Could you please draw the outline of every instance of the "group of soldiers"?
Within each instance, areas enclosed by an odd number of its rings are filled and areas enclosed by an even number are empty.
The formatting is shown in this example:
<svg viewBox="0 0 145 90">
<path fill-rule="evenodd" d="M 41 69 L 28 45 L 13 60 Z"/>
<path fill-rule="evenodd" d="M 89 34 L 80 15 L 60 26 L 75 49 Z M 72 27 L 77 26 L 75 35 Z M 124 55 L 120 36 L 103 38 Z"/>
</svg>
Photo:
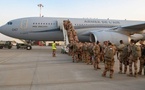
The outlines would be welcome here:
<svg viewBox="0 0 145 90">
<path fill-rule="evenodd" d="M 100 69 L 101 69 L 99 65 L 100 62 L 104 63 L 105 67 L 103 72 L 102 75 L 103 77 L 107 77 L 106 76 L 107 71 L 110 71 L 110 76 L 108 77 L 112 78 L 113 77 L 114 69 L 115 60 L 114 59 L 115 54 L 117 53 L 117 57 L 119 61 L 119 73 L 122 74 L 124 73 L 125 75 L 127 72 L 127 67 L 129 64 L 129 75 L 127 76 L 133 76 L 137 77 L 137 74 L 142 74 L 142 69 L 144 65 L 145 56 L 142 55 L 143 51 L 143 50 L 145 47 L 144 43 L 143 45 L 143 40 L 140 41 L 140 46 L 135 45 L 135 41 L 133 40 L 131 40 L 129 45 L 125 45 L 123 42 L 123 40 L 120 40 L 120 45 L 118 46 L 113 45 L 110 41 L 104 41 L 103 45 L 102 43 L 101 45 L 99 41 L 95 42 L 83 42 L 85 43 L 79 42 L 79 41 L 75 30 L 72 24 L 69 20 L 65 20 L 67 21 L 64 21 L 64 28 L 67 30 L 69 41 L 70 44 L 68 45 L 69 49 L 69 55 L 73 56 L 72 57 L 73 62 L 83 62 L 87 64 L 87 65 L 92 64 L 95 70 Z M 137 71 L 137 62 L 139 58 L 140 60 L 140 69 L 138 73 Z M 134 73 L 133 75 L 132 68 L 132 63 L 134 63 Z M 124 68 L 124 72 L 122 72 L 123 66 Z"/>
<path fill-rule="evenodd" d="M 119 73 L 122 74 L 122 73 L 125 74 L 127 73 L 127 67 L 129 64 L 129 72 L 128 76 L 129 76 L 133 77 L 131 76 L 137 77 L 137 75 L 142 75 L 143 68 L 144 69 L 145 69 L 145 47 L 144 40 L 141 40 L 139 41 L 140 45 L 136 45 L 136 41 L 132 39 L 130 42 L 130 44 L 126 45 L 124 44 L 122 40 L 120 40 L 120 45 L 118 47 L 118 53 L 120 54 L 117 54 L 117 57 L 120 63 L 119 66 L 119 71 L 120 69 Z M 138 62 L 139 60 L 139 72 L 138 69 L 138 65 L 137 67 Z M 132 69 L 132 65 L 134 64 L 134 66 Z M 124 70 L 123 72 L 123 68 L 124 66 Z M 145 70 L 144 70 L 144 74 L 145 74 Z M 133 68 L 134 70 L 132 70 Z M 134 71 L 134 73 L 132 72 Z"/>
</svg>

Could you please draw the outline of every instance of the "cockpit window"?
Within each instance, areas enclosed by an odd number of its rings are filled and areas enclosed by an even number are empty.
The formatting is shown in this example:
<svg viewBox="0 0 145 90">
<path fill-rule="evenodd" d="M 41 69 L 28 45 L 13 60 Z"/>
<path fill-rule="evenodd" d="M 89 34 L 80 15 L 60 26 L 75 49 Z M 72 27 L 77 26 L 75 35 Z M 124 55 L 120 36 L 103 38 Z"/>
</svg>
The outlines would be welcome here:
<svg viewBox="0 0 145 90">
<path fill-rule="evenodd" d="M 12 22 L 9 22 L 6 24 L 11 25 L 12 25 Z"/>
</svg>

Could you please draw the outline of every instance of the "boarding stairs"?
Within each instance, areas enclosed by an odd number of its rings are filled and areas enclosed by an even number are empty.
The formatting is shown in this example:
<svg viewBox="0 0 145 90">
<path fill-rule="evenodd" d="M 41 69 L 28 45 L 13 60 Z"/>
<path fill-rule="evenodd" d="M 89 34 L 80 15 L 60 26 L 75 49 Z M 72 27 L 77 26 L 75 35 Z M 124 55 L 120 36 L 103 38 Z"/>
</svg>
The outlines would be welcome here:
<svg viewBox="0 0 145 90">
<path fill-rule="evenodd" d="M 62 48 L 64 51 L 68 53 L 68 47 L 67 47 L 69 44 L 68 34 L 66 29 L 64 27 L 63 20 L 59 21 L 58 20 L 58 25 L 60 28 L 61 31 L 62 29 L 64 40 L 64 46 Z"/>
<path fill-rule="evenodd" d="M 74 43 L 78 43 L 79 41 L 77 34 L 72 23 L 68 20 L 62 20 L 64 21 L 59 21 L 58 24 L 60 28 L 60 30 L 64 31 L 63 32 L 64 40 L 64 49 L 67 53 L 68 52 L 68 48 L 70 48 L 66 46 L 70 45 Z"/>
</svg>

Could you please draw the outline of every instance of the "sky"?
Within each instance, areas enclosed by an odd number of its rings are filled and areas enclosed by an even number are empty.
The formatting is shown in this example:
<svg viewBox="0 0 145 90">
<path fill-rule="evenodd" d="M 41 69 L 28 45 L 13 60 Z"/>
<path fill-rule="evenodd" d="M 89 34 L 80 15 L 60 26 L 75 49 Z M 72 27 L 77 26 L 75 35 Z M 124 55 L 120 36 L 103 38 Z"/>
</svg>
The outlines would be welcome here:
<svg viewBox="0 0 145 90">
<path fill-rule="evenodd" d="M 39 17 L 40 9 L 40 8 L 36 5 L 41 4 L 44 6 L 41 11 L 41 14 L 45 17 L 62 17 L 81 18 L 90 18 L 107 19 L 107 18 L 111 19 L 115 19 L 124 20 L 124 19 L 131 20 L 138 20 L 145 21 L 145 0 L 0 0 L 0 22 L 0 26 L 5 24 L 7 22 L 14 19 L 26 17 Z"/>
</svg>

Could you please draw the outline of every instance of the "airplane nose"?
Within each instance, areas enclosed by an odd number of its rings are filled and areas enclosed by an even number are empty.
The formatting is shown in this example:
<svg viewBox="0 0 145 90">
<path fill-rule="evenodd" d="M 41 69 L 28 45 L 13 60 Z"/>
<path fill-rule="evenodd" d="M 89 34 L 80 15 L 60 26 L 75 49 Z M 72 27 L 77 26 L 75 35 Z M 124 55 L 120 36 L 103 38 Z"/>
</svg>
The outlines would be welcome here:
<svg viewBox="0 0 145 90">
<path fill-rule="evenodd" d="M 0 28 L 0 33 L 2 33 L 3 29 L 2 30 L 2 25 Z"/>
<path fill-rule="evenodd" d="M 4 34 L 5 33 L 4 30 L 4 26 L 1 26 L 0 29 L 0 33 Z"/>
</svg>

